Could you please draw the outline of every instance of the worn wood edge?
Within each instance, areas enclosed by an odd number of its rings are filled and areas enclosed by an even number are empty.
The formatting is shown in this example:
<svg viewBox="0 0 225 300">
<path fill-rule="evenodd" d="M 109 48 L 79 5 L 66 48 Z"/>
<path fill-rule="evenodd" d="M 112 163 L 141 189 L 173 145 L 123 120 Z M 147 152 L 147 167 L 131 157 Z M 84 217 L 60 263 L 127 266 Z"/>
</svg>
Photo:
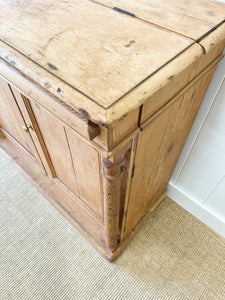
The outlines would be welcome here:
<svg viewBox="0 0 225 300">
<path fill-rule="evenodd" d="M 0 57 L 30 82 L 36 84 L 69 106 L 82 115 L 100 126 L 110 127 L 117 121 L 124 117 L 127 113 L 136 109 L 146 101 L 159 87 L 159 86 L 167 83 L 170 76 L 178 73 L 201 55 L 203 51 L 202 47 L 196 43 L 193 44 L 172 60 L 163 67 L 158 70 L 141 84 L 135 87 L 110 107 L 106 108 L 98 104 L 92 99 L 91 99 L 67 84 L 37 64 L 30 60 L 21 53 L 0 40 Z"/>
<path fill-rule="evenodd" d="M 4 155 L 7 159 L 11 161 L 13 164 L 26 179 L 31 182 L 36 189 L 63 215 L 82 235 L 87 241 L 91 243 L 94 248 L 96 248 L 99 253 L 110 262 L 112 261 L 113 253 L 108 250 L 103 244 L 96 241 L 78 222 L 76 222 L 72 216 L 62 208 L 59 203 L 55 200 L 53 196 L 48 193 L 45 188 L 45 184 L 42 183 L 46 181 L 46 179 L 50 181 L 50 178 L 46 176 L 42 170 L 42 174 L 37 174 L 36 178 L 38 178 L 38 180 L 34 178 L 35 174 L 32 175 L 29 171 L 24 169 L 21 162 L 20 163 L 19 158 L 14 156 L 13 151 L 16 147 L 17 151 L 21 152 L 21 150 L 10 142 L 10 146 L 5 143 L 4 138 L 0 140 L 0 153 Z M 40 168 L 37 169 L 41 170 Z"/>
<path fill-rule="evenodd" d="M 100 135 L 100 127 L 96 124 L 89 120 L 88 119 L 87 124 L 86 124 L 86 120 L 84 123 L 86 126 L 85 127 L 86 131 L 87 129 L 87 136 L 90 141 L 91 141 L 96 137 L 99 135 Z M 86 136 L 86 135 L 84 136 L 85 138 Z"/>
<path fill-rule="evenodd" d="M 83 116 L 79 113 L 70 107 L 59 99 L 52 95 L 41 87 L 39 87 L 33 82 L 29 82 L 29 79 L 23 76 L 15 69 L 10 66 L 4 61 L 0 59 L 0 77 L 7 81 L 13 87 L 28 98 L 35 102 L 37 102 L 48 110 L 50 111 L 50 107 L 54 102 L 56 106 L 61 105 L 63 110 L 70 114 L 73 120 L 72 125 L 68 123 L 68 121 L 63 118 L 55 112 L 51 111 L 51 113 L 55 115 L 58 119 L 60 119 L 71 127 L 78 133 L 82 136 L 91 141 L 97 136 L 100 135 L 100 127 L 95 123 Z M 45 105 L 47 100 L 49 100 L 49 105 Z"/>
<path fill-rule="evenodd" d="M 153 114 L 150 119 L 147 119 L 141 126 L 140 130 L 144 130 L 145 128 L 149 126 L 150 123 L 162 113 L 161 111 L 162 107 L 168 107 L 174 103 L 181 95 L 187 91 L 197 82 L 212 68 L 219 63 L 219 62 L 225 55 L 224 56 L 223 54 L 218 57 L 206 68 L 201 72 L 199 73 L 197 77 L 196 77 L 183 89 L 174 97 L 164 105 L 160 108 L 160 110 Z"/>
<path fill-rule="evenodd" d="M 147 210 L 146 214 L 143 217 L 138 223 L 129 235 L 125 237 L 123 241 L 122 241 L 114 252 L 113 252 L 111 257 L 110 258 L 110 262 L 114 261 L 119 255 L 122 251 L 126 249 L 126 247 L 128 244 L 139 231 L 140 229 L 148 218 L 161 202 L 163 201 L 167 194 L 167 192 L 164 192 L 158 199 L 155 203 L 153 207 L 151 209 Z"/>
<path fill-rule="evenodd" d="M 6 81 L 12 86 L 20 92 L 22 92 L 25 96 L 26 98 L 30 99 L 35 102 L 37 102 L 44 107 L 49 111 L 49 108 L 41 102 L 41 96 L 39 100 L 35 99 L 34 100 L 34 95 L 29 95 L 29 93 L 22 91 L 21 90 L 15 82 L 13 82 L 11 77 L 15 75 L 15 79 L 17 75 L 16 73 L 12 73 L 10 77 L 5 75 L 5 72 L 3 72 L 4 74 L 1 73 L 6 63 L 5 62 L 1 62 L 1 58 L 0 61 L 0 78 L 1 78 Z M 104 148 L 96 142 L 95 143 L 94 139 L 89 138 L 79 130 L 79 131 L 69 124 L 64 120 L 54 113 L 53 113 L 56 117 L 65 123 L 71 128 L 72 128 L 77 135 L 84 141 L 86 141 L 90 145 L 100 152 L 104 154 L 105 156 L 108 150 Z M 97 130 L 95 128 L 95 134 L 93 135 L 92 133 L 92 137 L 99 132 L 100 128 L 97 124 L 93 123 L 90 124 L 94 127 L 98 127 Z M 12 69 L 13 72 L 18 72 L 14 69 Z M 87 122 L 92 122 L 89 120 L 87 120 Z M 28 79 L 23 78 L 25 77 L 22 78 L 26 80 Z M 32 90 L 32 85 L 31 87 L 31 92 Z M 42 89 L 41 92 L 42 93 L 43 93 Z M 12 68 L 10 67 L 9 67 L 10 69 Z M 50 96 L 48 95 L 47 95 L 48 97 Z M 72 112 L 73 114 L 75 113 L 73 112 Z"/>
<path fill-rule="evenodd" d="M 134 88 L 110 107 L 106 109 L 98 104 L 94 100 L 89 98 L 62 81 L 52 74 L 48 72 L 37 64 L 27 58 L 22 54 L 0 40 L 0 57 L 10 66 L 18 72 L 30 82 L 37 85 L 69 106 L 89 120 L 98 125 L 101 126 L 111 127 L 117 121 L 124 117 L 127 113 L 136 109 L 149 99 L 149 97 L 161 87 L 167 84 L 173 74 L 178 74 L 201 56 L 203 52 L 203 48 L 199 44 L 195 43 L 190 46 L 179 55 L 157 71 L 142 83 Z"/>
<path fill-rule="evenodd" d="M 43 78 L 41 77 L 47 74 L 53 81 L 61 82 L 52 75 L 45 72 L 45 70 L 37 66 L 15 50 L 0 41 L 0 76 L 7 81 L 18 90 L 22 92 L 26 97 L 36 101 L 48 109 L 45 104 L 44 105 L 38 92 L 47 96 L 45 97 L 51 97 L 51 101 L 56 101 L 68 110 L 72 110 L 72 112 L 82 123 L 82 117 L 85 124 L 87 122 L 88 130 L 74 130 L 89 140 L 93 140 L 96 136 L 100 135 L 100 126 L 112 128 L 117 120 L 116 118 L 114 123 L 108 124 L 106 118 L 107 112 L 108 111 L 92 103 L 91 105 L 88 98 L 84 101 L 85 98 L 82 94 L 80 99 L 75 96 L 80 93 L 75 94 L 72 88 L 68 87 L 69 91 L 64 97 L 60 97 L 60 93 L 53 93 L 49 85 L 49 78 Z M 66 97 L 70 96 L 81 101 L 82 105 L 91 109 L 91 112 L 84 109 L 77 110 L 71 103 L 69 98 L 68 102 Z M 23 63 L 28 69 L 26 74 L 20 71 L 19 67 L 23 68 Z M 21 80 L 16 80 L 16 78 L 22 78 L 23 82 L 21 87 Z M 36 70 L 32 70 L 33 66 L 37 69 L 37 75 Z M 125 115 L 122 115 L 120 119 L 124 119 Z M 39 79 L 43 81 L 42 85 L 40 84 Z M 17 67 L 14 65 L 17 60 Z M 29 64 L 29 69 L 26 65 Z M 98 118 L 96 120 L 96 114 Z"/>
<path fill-rule="evenodd" d="M 37 84 L 45 90 L 56 97 L 79 113 L 93 122 L 101 126 L 111 127 L 114 123 L 124 117 L 129 112 L 133 111 L 143 104 L 160 88 L 166 85 L 174 75 L 177 75 L 187 68 L 191 64 L 195 62 L 202 54 L 208 52 L 225 37 L 225 23 L 224 23 L 198 43 L 195 43 L 190 46 L 180 54 L 169 62 L 162 68 L 157 71 L 147 79 L 130 91 L 110 107 L 106 108 L 102 107 L 94 101 L 62 81 L 52 74 L 48 72 L 37 64 L 30 60 L 20 53 L 0 40 L 0 57 L 30 81 Z"/>
<path fill-rule="evenodd" d="M 7 63 L 23 76 L 28 79 L 31 83 L 35 83 L 71 107 L 86 118 L 99 125 L 106 125 L 106 109 L 98 104 L 92 99 L 91 99 L 67 84 L 37 64 L 35 63 L 19 52 L 5 43 L 0 39 L 0 58 Z"/>
<path fill-rule="evenodd" d="M 204 54 L 206 54 L 211 51 L 214 47 L 224 40 L 224 44 L 225 42 L 225 23 L 223 23 L 213 31 L 210 33 L 205 37 L 199 41 L 199 44 L 203 47 L 204 51 Z"/>
<path fill-rule="evenodd" d="M 119 101 L 110 107 L 107 111 L 107 124 L 111 124 L 123 117 L 126 113 L 134 110 L 145 103 L 156 91 L 169 83 L 173 77 L 177 75 L 183 71 L 191 64 L 198 60 L 202 56 L 203 52 L 202 48 L 199 44 L 195 43 L 187 49 L 167 64 L 167 65 L 160 69 L 148 79 L 138 86 L 131 92 L 126 95 Z"/>
</svg>

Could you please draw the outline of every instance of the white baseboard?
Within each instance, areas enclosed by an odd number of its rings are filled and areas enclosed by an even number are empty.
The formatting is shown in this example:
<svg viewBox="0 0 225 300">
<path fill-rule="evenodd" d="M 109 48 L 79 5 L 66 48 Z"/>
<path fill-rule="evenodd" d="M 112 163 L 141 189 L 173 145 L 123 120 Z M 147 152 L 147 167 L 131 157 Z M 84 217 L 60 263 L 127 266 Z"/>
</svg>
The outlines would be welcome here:
<svg viewBox="0 0 225 300">
<path fill-rule="evenodd" d="M 220 235 L 225 238 L 225 222 L 217 215 L 213 212 L 208 209 L 202 204 L 198 202 L 189 195 L 187 194 L 178 187 L 171 182 L 170 181 L 168 188 L 168 195 L 171 199 L 182 207 L 194 216 L 213 230 Z"/>
</svg>

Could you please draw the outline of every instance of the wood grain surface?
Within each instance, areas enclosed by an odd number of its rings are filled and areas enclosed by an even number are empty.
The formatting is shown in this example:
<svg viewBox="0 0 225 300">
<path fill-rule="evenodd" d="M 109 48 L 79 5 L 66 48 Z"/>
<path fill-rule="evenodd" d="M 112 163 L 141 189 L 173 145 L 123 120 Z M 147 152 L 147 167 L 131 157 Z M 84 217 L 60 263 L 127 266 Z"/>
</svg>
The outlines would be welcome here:
<svg viewBox="0 0 225 300">
<path fill-rule="evenodd" d="M 41 0 L 31 1 L 20 0 L 15 2 L 5 2 L 2 6 L 0 12 L 0 23 L 1 29 L 0 38 L 38 65 L 59 78 L 66 84 L 71 86 L 88 97 L 90 101 L 94 101 L 105 108 L 110 107 L 117 99 L 121 97 L 150 75 L 193 43 L 191 39 L 186 38 L 174 33 L 165 31 L 140 20 L 125 15 L 86 0 L 80 1 L 45 1 Z M 164 51 L 160 52 L 163 46 Z M 61 88 L 63 92 L 63 83 Z"/>
<path fill-rule="evenodd" d="M 183 35 L 195 40 L 199 39 L 217 25 L 225 20 L 225 3 L 220 3 L 214 0 L 202 0 L 198 1 L 192 0 L 141 0 L 97 0 L 96 2 L 113 8 L 118 7 L 134 14 L 137 18 L 145 20 L 150 23 Z"/>
<path fill-rule="evenodd" d="M 147 100 L 145 86 L 151 84 L 152 76 L 156 77 L 159 85 L 164 84 L 170 74 L 165 78 L 161 73 L 162 68 L 166 73 L 168 64 L 183 56 L 192 46 L 196 46 L 193 58 L 212 48 L 217 38 L 209 33 L 224 21 L 225 12 L 224 4 L 212 0 L 186 1 L 144 1 L 93 1 L 89 0 L 79 1 L 47 1 L 39 0 L 33 1 L 19 0 L 1 3 L 0 18 L 0 57 L 30 80 L 32 84 L 38 85 L 58 98 L 83 116 L 99 124 L 110 125 L 123 117 Z M 112 6 L 117 6 L 135 12 L 135 17 L 113 10 Z M 98 133 L 95 128 L 90 127 L 90 140 Z M 223 39 L 225 30 L 224 24 L 219 27 L 219 34 Z M 208 41 L 201 44 L 202 38 L 207 35 Z M 137 97 L 133 97 L 137 89 L 142 101 Z M 151 88 L 146 92 L 151 94 Z M 173 72 L 179 72 L 176 68 Z"/>
</svg>

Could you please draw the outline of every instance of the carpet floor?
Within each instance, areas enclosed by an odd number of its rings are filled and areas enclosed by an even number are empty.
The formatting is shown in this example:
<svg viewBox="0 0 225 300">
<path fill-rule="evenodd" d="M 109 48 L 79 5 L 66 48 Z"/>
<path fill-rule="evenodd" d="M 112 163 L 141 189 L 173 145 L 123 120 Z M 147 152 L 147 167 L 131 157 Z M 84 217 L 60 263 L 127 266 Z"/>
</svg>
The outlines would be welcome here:
<svg viewBox="0 0 225 300">
<path fill-rule="evenodd" d="M 168 198 L 155 210 L 138 233 L 114 263 L 107 262 L 33 186 L 28 182 L 6 158 L 1 155 L 0 160 L 0 300 L 15 299 L 126 299 L 161 299 L 200 299 L 225 300 L 225 240 L 216 234 Z"/>
</svg>

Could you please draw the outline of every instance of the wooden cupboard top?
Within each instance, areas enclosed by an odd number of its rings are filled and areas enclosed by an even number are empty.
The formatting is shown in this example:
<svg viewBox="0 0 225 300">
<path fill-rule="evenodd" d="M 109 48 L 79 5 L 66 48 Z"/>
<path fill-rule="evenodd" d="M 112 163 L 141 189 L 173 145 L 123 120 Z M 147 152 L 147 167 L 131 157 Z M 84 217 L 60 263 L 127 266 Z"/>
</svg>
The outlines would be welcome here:
<svg viewBox="0 0 225 300">
<path fill-rule="evenodd" d="M 163 30 L 137 19 L 117 12 L 89 1 L 44 1 L 40 0 L 32 1 L 19 0 L 15 2 L 13 8 L 9 10 L 9 5 L 5 4 L 0 12 L 1 39 L 22 53 L 28 58 L 72 87 L 85 95 L 106 109 L 140 82 L 193 43 L 193 41 L 173 33 Z M 164 48 L 163 55 L 161 49 Z"/>
<path fill-rule="evenodd" d="M 111 124 L 142 104 L 147 94 L 151 93 L 151 89 L 146 91 L 146 83 L 157 79 L 159 86 L 170 75 L 166 73 L 169 63 L 174 61 L 179 55 L 183 55 L 184 59 L 189 59 L 188 51 L 191 47 L 195 59 L 204 53 L 200 38 L 216 28 L 219 23 L 220 36 L 225 36 L 225 26 L 220 24 L 224 19 L 225 5 L 214 1 L 201 0 L 197 1 L 153 1 L 118 1 L 103 1 L 99 0 L 102 4 L 89 0 L 75 1 L 52 0 L 48 1 L 38 0 L 34 1 L 18 0 L 16 1 L 2 1 L 0 12 L 0 57 L 28 78 L 91 120 L 100 124 Z M 136 17 L 121 13 L 110 8 L 110 5 L 118 6 L 124 9 L 129 9 Z M 136 98 L 132 95 L 138 91 L 140 95 Z M 170 22 L 170 16 L 174 16 L 174 22 Z M 182 32 L 181 28 L 186 28 L 187 32 Z M 168 26 L 175 23 L 175 27 Z"/>
</svg>

